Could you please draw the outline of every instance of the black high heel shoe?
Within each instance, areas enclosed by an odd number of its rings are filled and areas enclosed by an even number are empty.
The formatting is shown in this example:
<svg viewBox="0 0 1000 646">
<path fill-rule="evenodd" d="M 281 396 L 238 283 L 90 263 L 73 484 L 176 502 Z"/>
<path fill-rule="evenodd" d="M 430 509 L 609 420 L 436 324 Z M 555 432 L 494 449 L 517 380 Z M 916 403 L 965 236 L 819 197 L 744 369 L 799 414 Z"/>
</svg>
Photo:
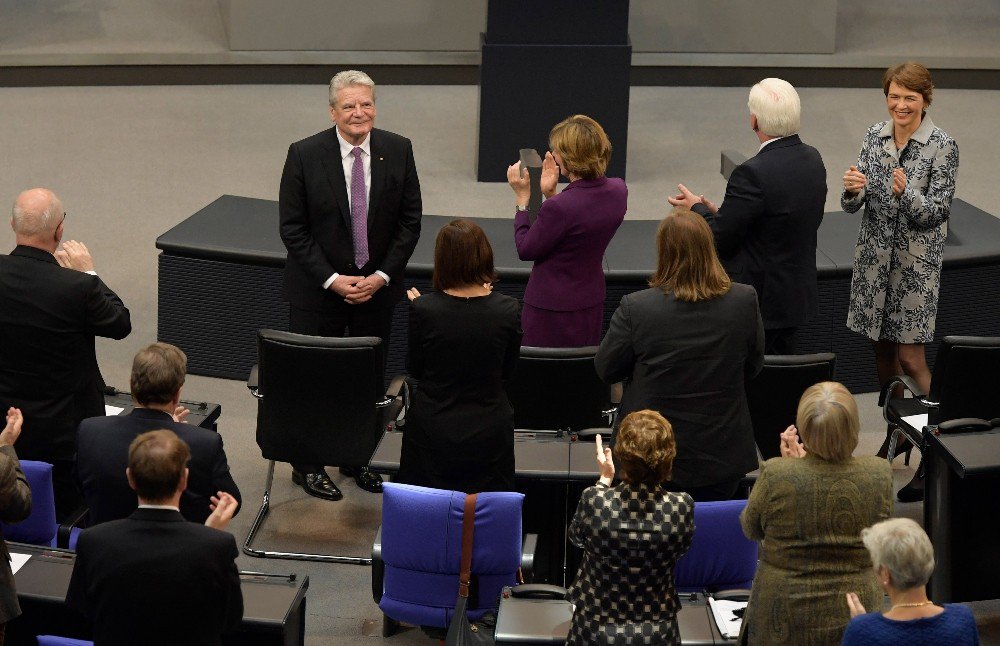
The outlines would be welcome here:
<svg viewBox="0 0 1000 646">
<path fill-rule="evenodd" d="M 925 491 L 924 482 L 923 461 L 922 459 L 912 480 L 897 492 L 897 499 L 901 502 L 907 503 L 920 501 L 924 499 Z"/>
<path fill-rule="evenodd" d="M 901 439 L 897 444 L 894 458 L 903 453 L 905 457 L 904 464 L 908 467 L 913 446 L 912 443 L 904 434 Z M 891 438 L 895 428 L 890 425 L 887 429 L 886 437 L 882 445 L 876 455 L 881 458 L 888 459 L 888 449 Z"/>
</svg>

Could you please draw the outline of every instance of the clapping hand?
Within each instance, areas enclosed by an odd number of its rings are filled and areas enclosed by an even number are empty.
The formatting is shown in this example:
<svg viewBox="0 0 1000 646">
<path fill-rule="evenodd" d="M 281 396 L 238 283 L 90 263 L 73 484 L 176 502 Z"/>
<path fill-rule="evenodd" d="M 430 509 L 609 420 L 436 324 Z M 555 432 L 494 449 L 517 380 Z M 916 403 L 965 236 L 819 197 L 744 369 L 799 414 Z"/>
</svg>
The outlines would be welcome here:
<svg viewBox="0 0 1000 646">
<path fill-rule="evenodd" d="M 852 618 L 867 613 L 857 594 L 853 592 L 851 592 L 846 594 L 846 598 L 850 613 Z"/>
<path fill-rule="evenodd" d="M 407 290 L 406 294 L 408 298 L 411 302 L 422 295 L 416 287 L 412 287 Z"/>
<path fill-rule="evenodd" d="M 855 195 L 866 186 L 867 182 L 866 176 L 858 170 L 856 166 L 850 166 L 847 172 L 845 172 L 843 180 L 845 192 L 851 195 Z"/>
<path fill-rule="evenodd" d="M 790 425 L 785 431 L 780 434 L 780 452 L 782 457 L 790 457 L 801 458 L 807 455 L 803 445 L 798 442 L 798 433 L 797 429 L 794 425 Z"/>
<path fill-rule="evenodd" d="M 610 447 L 603 447 L 602 438 L 599 433 L 595 438 L 596 452 L 596 457 L 600 474 L 599 481 L 609 486 L 613 480 L 615 473 L 615 469 L 612 457 L 612 451 Z"/>
<path fill-rule="evenodd" d="M 668 202 L 673 206 L 691 210 L 695 204 L 702 204 L 713 214 L 718 211 L 717 206 L 705 199 L 703 195 L 696 195 L 690 191 L 687 187 L 682 184 L 678 184 L 678 194 L 672 197 L 667 198 Z"/>
<path fill-rule="evenodd" d="M 95 267 L 89 251 L 83 243 L 74 240 L 70 240 L 62 243 L 54 253 L 55 258 L 60 266 L 76 270 L 82 272 L 94 271 Z"/>
<path fill-rule="evenodd" d="M 23 421 L 23 416 L 20 409 L 12 407 L 8 409 L 6 417 L 6 426 L 0 434 L 0 446 L 5 445 L 14 445 L 21 433 Z"/>
<path fill-rule="evenodd" d="M 516 162 L 508 167 L 507 174 L 508 182 L 515 194 L 517 204 L 521 206 L 526 206 L 530 198 L 530 177 L 527 169 L 522 167 L 521 162 Z"/>
<path fill-rule="evenodd" d="M 212 512 L 205 522 L 205 526 L 221 530 L 225 530 L 236 511 L 238 507 L 238 503 L 232 495 L 223 491 L 218 491 L 216 496 L 210 497 L 210 508 Z"/>
<path fill-rule="evenodd" d="M 906 189 L 907 179 L 903 168 L 895 168 L 893 171 L 893 178 L 892 187 L 893 195 L 898 199 Z"/>
<path fill-rule="evenodd" d="M 178 405 L 174 410 L 172 417 L 175 422 L 180 423 L 187 423 L 186 419 L 191 411 L 184 406 Z"/>
<path fill-rule="evenodd" d="M 559 168 L 551 151 L 548 151 L 543 159 L 540 180 L 540 186 L 542 194 L 548 199 L 554 195 L 556 191 L 559 175 Z"/>
</svg>

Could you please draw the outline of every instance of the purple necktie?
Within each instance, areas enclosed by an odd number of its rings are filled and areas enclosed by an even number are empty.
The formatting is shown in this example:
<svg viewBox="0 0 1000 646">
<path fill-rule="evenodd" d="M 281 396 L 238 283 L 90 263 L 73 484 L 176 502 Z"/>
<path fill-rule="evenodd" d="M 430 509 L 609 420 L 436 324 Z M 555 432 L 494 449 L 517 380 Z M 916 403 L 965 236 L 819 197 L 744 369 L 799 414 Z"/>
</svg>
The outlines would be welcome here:
<svg viewBox="0 0 1000 646">
<path fill-rule="evenodd" d="M 351 180 L 351 208 L 353 243 L 356 267 L 360 269 L 368 262 L 369 258 L 367 224 L 367 201 L 363 161 L 362 157 L 363 151 L 360 147 L 355 147 L 352 152 L 354 159 Z"/>
</svg>

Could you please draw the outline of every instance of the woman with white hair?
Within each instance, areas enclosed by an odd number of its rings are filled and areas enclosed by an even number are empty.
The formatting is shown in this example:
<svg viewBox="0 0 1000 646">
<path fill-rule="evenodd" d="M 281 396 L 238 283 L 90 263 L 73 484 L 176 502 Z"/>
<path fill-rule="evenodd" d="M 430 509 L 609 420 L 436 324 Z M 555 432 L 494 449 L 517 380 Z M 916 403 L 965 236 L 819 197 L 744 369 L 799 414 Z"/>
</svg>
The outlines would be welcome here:
<svg viewBox="0 0 1000 646">
<path fill-rule="evenodd" d="M 887 462 L 874 456 L 851 457 L 858 443 L 859 418 L 856 401 L 842 384 L 823 381 L 807 389 L 800 400 L 794 425 L 781 434 L 781 456 L 765 462 L 740 520 L 746 537 L 760 541 L 760 559 L 743 624 L 743 636 L 749 645 L 838 645 L 850 616 L 842 601 L 848 592 L 857 592 L 862 602 L 873 606 L 883 598 L 859 536 L 862 529 L 889 517 L 892 509 L 892 472 Z"/>
<path fill-rule="evenodd" d="M 871 646 L 900 644 L 966 646 L 979 644 L 979 636 L 973 616 L 969 608 L 961 604 L 935 605 L 926 595 L 926 585 L 934 569 L 933 548 L 928 536 L 916 522 L 907 518 L 893 518 L 861 531 L 861 540 L 869 552 L 879 585 L 890 598 L 891 608 L 883 613 L 876 612 L 865 614 L 865 606 L 854 592 L 846 594 L 852 618 L 845 632 L 842 644 L 846 646 Z"/>
</svg>

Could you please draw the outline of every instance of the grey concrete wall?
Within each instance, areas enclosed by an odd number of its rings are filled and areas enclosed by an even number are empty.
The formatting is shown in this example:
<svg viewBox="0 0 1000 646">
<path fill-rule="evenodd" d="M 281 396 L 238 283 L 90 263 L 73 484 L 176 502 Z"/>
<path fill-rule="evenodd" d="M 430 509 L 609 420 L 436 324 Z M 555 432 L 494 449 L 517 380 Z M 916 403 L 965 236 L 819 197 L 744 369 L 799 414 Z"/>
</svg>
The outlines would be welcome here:
<svg viewBox="0 0 1000 646">
<path fill-rule="evenodd" d="M 479 51 L 479 33 L 485 30 L 487 0 L 369 0 L 363 4 L 339 0 L 218 0 L 232 50 L 434 51 Z M 751 3 L 740 0 L 631 0 L 630 31 L 634 52 L 656 52 L 833 53 L 835 44 L 837 0 L 759 0 Z"/>
</svg>

